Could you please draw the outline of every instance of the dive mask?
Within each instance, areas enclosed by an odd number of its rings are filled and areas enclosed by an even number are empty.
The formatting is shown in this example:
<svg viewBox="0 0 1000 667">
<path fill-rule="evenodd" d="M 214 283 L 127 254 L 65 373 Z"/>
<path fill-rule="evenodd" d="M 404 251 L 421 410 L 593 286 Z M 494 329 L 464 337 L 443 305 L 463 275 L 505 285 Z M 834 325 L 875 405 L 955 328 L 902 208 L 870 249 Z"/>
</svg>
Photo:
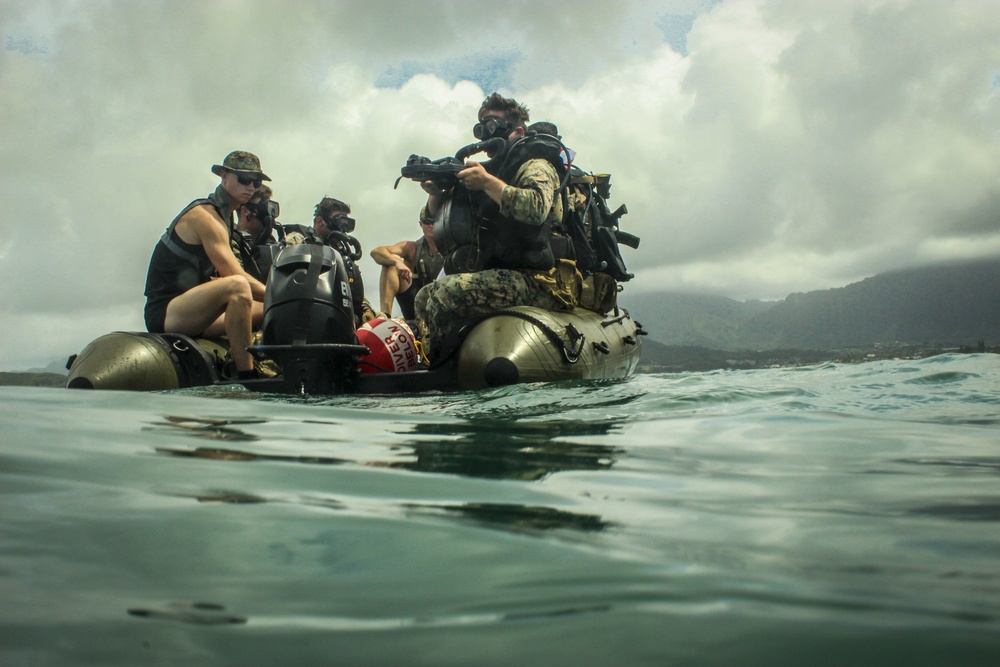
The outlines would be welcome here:
<svg viewBox="0 0 1000 667">
<path fill-rule="evenodd" d="M 328 229 L 340 231 L 344 233 L 350 233 L 354 231 L 356 223 L 355 219 L 343 213 L 339 213 L 329 218 L 324 218 L 324 221 Z"/>
<path fill-rule="evenodd" d="M 488 116 L 476 123 L 473 129 L 473 133 L 476 139 L 483 141 L 497 137 L 506 138 L 514 128 L 512 124 L 502 118 L 494 116 Z"/>
<path fill-rule="evenodd" d="M 278 202 L 270 199 L 265 199 L 259 201 L 245 204 L 249 212 L 263 224 L 267 227 L 272 226 L 280 211 L 280 207 Z"/>
</svg>

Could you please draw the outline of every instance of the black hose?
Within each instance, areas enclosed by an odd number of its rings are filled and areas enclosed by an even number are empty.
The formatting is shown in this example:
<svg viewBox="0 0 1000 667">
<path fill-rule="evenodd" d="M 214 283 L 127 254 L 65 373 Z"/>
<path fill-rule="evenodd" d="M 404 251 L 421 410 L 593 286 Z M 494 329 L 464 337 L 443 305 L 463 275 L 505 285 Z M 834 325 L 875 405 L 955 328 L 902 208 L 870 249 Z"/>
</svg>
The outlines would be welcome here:
<svg viewBox="0 0 1000 667">
<path fill-rule="evenodd" d="M 459 149 L 455 154 L 455 158 L 459 160 L 464 160 L 470 156 L 480 152 L 494 150 L 496 154 L 493 159 L 500 157 L 506 152 L 507 141 L 501 137 L 493 137 L 493 138 L 468 145 Z"/>
</svg>

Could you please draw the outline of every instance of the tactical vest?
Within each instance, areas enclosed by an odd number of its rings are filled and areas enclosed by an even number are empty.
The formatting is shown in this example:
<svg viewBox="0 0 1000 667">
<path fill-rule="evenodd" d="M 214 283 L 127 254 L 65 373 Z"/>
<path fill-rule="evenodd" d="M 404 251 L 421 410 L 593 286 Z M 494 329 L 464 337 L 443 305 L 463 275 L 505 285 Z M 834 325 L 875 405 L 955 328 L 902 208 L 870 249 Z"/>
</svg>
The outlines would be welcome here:
<svg viewBox="0 0 1000 667">
<path fill-rule="evenodd" d="M 225 221 L 228 214 L 228 198 L 221 185 L 213 194 L 206 198 L 193 201 L 178 214 L 155 245 L 149 263 L 144 292 L 147 299 L 144 310 L 147 327 L 151 331 L 162 330 L 163 320 L 167 306 L 173 298 L 207 281 L 217 273 L 203 245 L 185 243 L 176 233 L 177 222 L 194 207 L 210 204 Z M 233 234 L 233 227 L 230 221 L 229 229 L 230 239 Z"/>
<path fill-rule="evenodd" d="M 421 286 L 428 284 L 436 279 L 442 270 L 444 262 L 444 258 L 440 252 L 432 251 L 429 246 L 425 237 L 421 237 L 416 242 L 416 248 L 412 270 L 413 274 L 413 281 Z"/>
<path fill-rule="evenodd" d="M 522 269 L 546 271 L 556 265 L 551 245 L 552 221 L 547 220 L 538 225 L 526 223 L 501 215 L 499 205 L 481 191 L 470 191 L 459 183 L 444 198 L 435 218 L 434 240 L 444 257 L 444 269 L 447 274 L 479 271 L 494 268 Z M 520 168 L 531 160 L 542 159 L 552 164 L 561 179 L 567 170 L 561 158 L 562 144 L 556 139 L 547 135 L 529 135 L 509 142 L 493 158 L 482 164 L 488 172 L 509 184 L 513 183 Z M 558 206 L 558 190 L 553 205 Z"/>
<path fill-rule="evenodd" d="M 205 198 L 193 201 L 175 217 L 161 237 L 160 242 L 165 245 L 170 252 L 192 265 L 197 267 L 206 280 L 218 274 L 216 270 L 201 245 L 200 252 L 191 252 L 189 244 L 180 244 L 174 232 L 177 223 L 185 214 L 195 207 L 207 204 L 211 204 L 223 221 L 228 220 L 227 229 L 230 245 L 234 250 L 234 254 L 239 257 L 237 248 L 233 245 L 234 227 L 228 208 L 228 197 L 220 184 L 214 193 Z"/>
</svg>

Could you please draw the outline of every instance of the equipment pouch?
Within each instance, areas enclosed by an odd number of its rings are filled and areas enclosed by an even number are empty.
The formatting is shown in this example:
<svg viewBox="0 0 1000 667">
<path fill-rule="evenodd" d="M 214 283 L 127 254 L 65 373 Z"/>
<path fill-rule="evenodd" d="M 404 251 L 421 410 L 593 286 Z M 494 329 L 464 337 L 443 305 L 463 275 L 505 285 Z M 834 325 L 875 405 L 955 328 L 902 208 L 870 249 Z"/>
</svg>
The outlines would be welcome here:
<svg viewBox="0 0 1000 667">
<path fill-rule="evenodd" d="M 580 299 L 580 306 L 603 315 L 617 306 L 618 283 L 614 278 L 605 273 L 596 273 L 582 280 L 582 289 Z"/>
<path fill-rule="evenodd" d="M 583 279 L 581 274 L 577 269 L 574 261 L 565 259 L 559 259 L 555 267 L 544 273 L 538 273 L 534 274 L 535 281 L 551 293 L 564 308 L 571 309 L 579 304 L 581 289 Z"/>
</svg>

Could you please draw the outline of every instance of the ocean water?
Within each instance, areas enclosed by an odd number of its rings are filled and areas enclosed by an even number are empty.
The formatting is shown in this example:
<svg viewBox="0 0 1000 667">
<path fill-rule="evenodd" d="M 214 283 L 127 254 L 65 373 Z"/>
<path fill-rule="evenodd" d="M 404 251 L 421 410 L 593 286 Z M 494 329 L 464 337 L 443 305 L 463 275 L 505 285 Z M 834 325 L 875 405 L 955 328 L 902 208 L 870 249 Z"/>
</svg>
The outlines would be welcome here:
<svg viewBox="0 0 1000 667">
<path fill-rule="evenodd" d="M 980 354 L 756 371 L 638 375 L 624 382 L 529 385 L 454 394 L 306 398 L 258 395 L 236 387 L 145 394 L 0 387 L 0 665 L 829 665 L 1000 665 L 1000 355 Z"/>
</svg>

